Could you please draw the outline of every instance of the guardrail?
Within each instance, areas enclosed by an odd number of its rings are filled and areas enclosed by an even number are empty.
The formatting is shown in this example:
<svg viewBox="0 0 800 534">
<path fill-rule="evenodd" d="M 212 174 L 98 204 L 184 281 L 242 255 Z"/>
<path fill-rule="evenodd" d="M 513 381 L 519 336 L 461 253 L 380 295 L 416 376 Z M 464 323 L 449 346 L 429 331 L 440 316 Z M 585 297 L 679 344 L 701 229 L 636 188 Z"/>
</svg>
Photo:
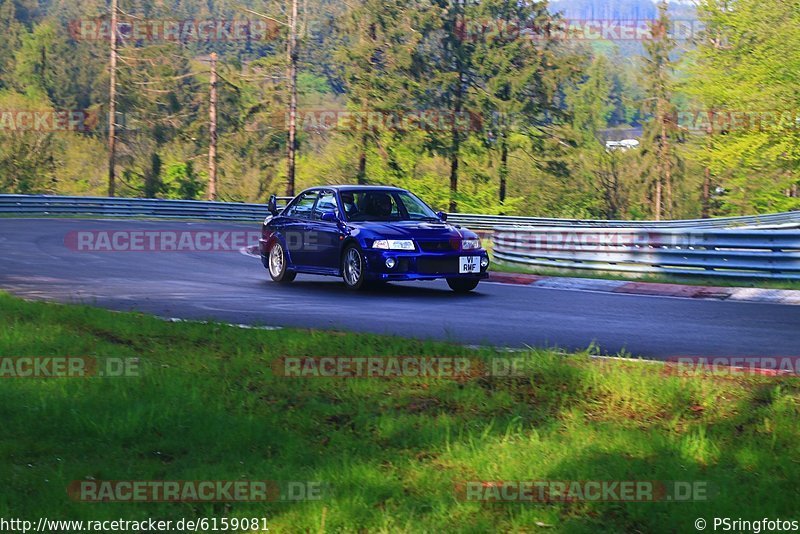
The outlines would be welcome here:
<svg viewBox="0 0 800 534">
<path fill-rule="evenodd" d="M 665 221 L 603 221 L 451 214 L 447 220 L 477 230 L 493 230 L 493 252 L 495 259 L 503 262 L 534 267 L 547 267 L 625 272 L 691 274 L 726 276 L 751 276 L 800 280 L 800 230 L 762 229 L 771 226 L 785 228 L 800 225 L 800 211 L 767 215 L 697 220 Z M 265 204 L 177 200 L 29 195 L 0 195 L 0 215 L 33 215 L 172 218 L 244 221 L 261 221 L 269 214 Z M 284 202 L 291 198 L 281 197 Z"/>
<path fill-rule="evenodd" d="M 0 195 L 0 215 L 93 215 L 107 217 L 126 217 L 183 218 L 254 221 L 263 219 L 269 214 L 264 204 L 177 200 L 34 195 Z M 467 214 L 448 214 L 448 221 L 475 230 L 491 230 L 497 226 L 520 226 L 622 228 L 730 228 L 740 226 L 767 226 L 800 227 L 800 211 L 774 214 L 724 218 L 669 221 L 628 221 L 561 219 Z M 287 202 L 291 197 L 279 197 L 279 201 Z"/>
<path fill-rule="evenodd" d="M 531 226 L 554 227 L 630 228 L 721 228 L 731 228 L 743 226 L 761 227 L 768 226 L 800 227 L 800 211 L 762 215 L 701 219 L 655 221 L 594 220 L 542 218 L 469 214 L 452 214 L 448 215 L 448 221 L 466 226 L 474 230 L 490 230 L 497 226 L 516 226 L 527 227 Z"/>
<path fill-rule="evenodd" d="M 70 216 L 86 215 L 108 217 L 131 217 L 176 218 L 222 220 L 261 221 L 269 214 L 265 204 L 232 203 L 204 201 L 92 197 L 29 195 L 0 195 L 0 215 L 37 215 Z"/>
<path fill-rule="evenodd" d="M 613 228 L 569 228 L 557 227 L 525 228 L 506 226 L 495 228 L 493 236 L 493 257 L 502 262 L 530 267 L 563 268 L 623 272 L 770 278 L 800 280 L 800 231 L 790 230 L 651 229 Z"/>
</svg>

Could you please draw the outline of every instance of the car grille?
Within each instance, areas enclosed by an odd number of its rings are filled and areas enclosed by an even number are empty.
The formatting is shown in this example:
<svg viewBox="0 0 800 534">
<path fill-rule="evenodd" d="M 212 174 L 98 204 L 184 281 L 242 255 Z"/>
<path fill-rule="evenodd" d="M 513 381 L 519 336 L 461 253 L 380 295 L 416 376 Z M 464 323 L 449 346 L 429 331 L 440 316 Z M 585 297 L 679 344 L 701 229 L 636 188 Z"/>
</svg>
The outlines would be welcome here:
<svg viewBox="0 0 800 534">
<path fill-rule="evenodd" d="M 446 240 L 424 241 L 418 241 L 421 250 L 425 252 L 445 252 L 459 249 L 460 244 L 458 240 L 454 239 L 455 240 Z"/>
<path fill-rule="evenodd" d="M 421 274 L 427 274 L 458 273 L 459 267 L 459 261 L 458 257 L 451 257 L 447 258 L 417 258 L 417 271 Z"/>
</svg>

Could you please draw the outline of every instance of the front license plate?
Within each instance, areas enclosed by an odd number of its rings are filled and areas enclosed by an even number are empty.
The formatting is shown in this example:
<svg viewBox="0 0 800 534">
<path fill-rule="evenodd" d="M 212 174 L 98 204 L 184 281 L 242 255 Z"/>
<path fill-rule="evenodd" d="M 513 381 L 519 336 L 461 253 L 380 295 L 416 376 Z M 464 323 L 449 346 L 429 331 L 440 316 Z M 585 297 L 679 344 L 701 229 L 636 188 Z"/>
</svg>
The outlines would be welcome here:
<svg viewBox="0 0 800 534">
<path fill-rule="evenodd" d="M 459 257 L 459 274 L 474 273 L 480 273 L 480 256 L 468 256 L 466 257 Z"/>
</svg>

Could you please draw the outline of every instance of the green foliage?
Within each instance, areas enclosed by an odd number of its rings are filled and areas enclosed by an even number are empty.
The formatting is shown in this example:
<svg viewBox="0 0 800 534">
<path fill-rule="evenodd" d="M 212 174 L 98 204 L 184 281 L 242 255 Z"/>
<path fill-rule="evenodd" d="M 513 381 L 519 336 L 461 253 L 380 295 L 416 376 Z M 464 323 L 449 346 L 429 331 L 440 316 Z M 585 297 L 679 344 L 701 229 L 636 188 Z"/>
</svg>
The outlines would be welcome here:
<svg viewBox="0 0 800 534">
<path fill-rule="evenodd" d="M 205 188 L 205 184 L 201 177 L 195 172 L 193 162 L 175 163 L 168 165 L 164 173 L 163 188 L 165 198 L 191 200 L 199 198 Z"/>
<path fill-rule="evenodd" d="M 394 183 L 416 189 L 439 208 L 539 216 L 653 218 L 656 187 L 662 187 L 662 216 L 698 217 L 702 203 L 719 215 L 798 209 L 800 127 L 795 122 L 798 99 L 798 11 L 781 0 L 702 0 L 698 13 L 707 29 L 686 61 L 679 61 L 671 40 L 659 38 L 636 46 L 646 57 L 637 63 L 624 43 L 539 39 L 535 34 L 556 11 L 565 9 L 569 18 L 593 18 L 594 1 L 549 4 L 543 1 L 362 0 L 352 3 L 312 0 L 301 4 L 300 109 L 349 110 L 362 116 L 376 111 L 391 119 L 422 111 L 444 118 L 470 118 L 469 128 L 436 127 L 407 130 L 375 126 L 327 131 L 299 131 L 298 186 L 330 182 Z M 121 42 L 118 76 L 118 137 L 119 194 L 195 198 L 202 195 L 208 146 L 208 52 L 218 51 L 218 190 L 221 199 L 259 201 L 284 189 L 286 140 L 285 32 L 283 27 L 264 42 Z M 108 7 L 101 0 L 64 0 L 39 6 L 30 0 L 0 0 L 0 89 L 19 109 L 89 110 L 100 119 L 89 132 L 0 131 L 0 188 L 4 191 L 42 191 L 78 194 L 103 194 L 108 76 L 108 43 L 75 39 L 69 30 L 76 20 L 106 16 Z M 242 17 L 240 8 L 225 2 L 191 0 L 170 4 L 139 0 L 120 4 L 126 16 L 173 19 Z M 732 127 L 722 117 L 711 120 L 711 136 L 695 125 L 687 131 L 673 119 L 686 108 L 749 114 L 751 125 Z M 613 130 L 644 126 L 641 151 L 609 152 L 604 145 Z M 654 6 L 628 2 L 607 7 L 614 12 L 656 16 Z M 692 19 L 692 6 L 672 3 L 658 18 Z M 242 5 L 283 20 L 286 14 L 247 0 Z M 707 168 L 711 175 L 711 198 L 701 203 L 702 180 Z M 755 124 L 763 111 L 785 118 Z"/>
<path fill-rule="evenodd" d="M 645 163 L 643 181 L 649 189 L 648 196 L 652 200 L 651 216 L 657 220 L 664 216 L 673 219 L 675 206 L 675 192 L 682 176 L 682 159 L 675 145 L 682 140 L 674 118 L 676 113 L 673 101 L 674 91 L 674 73 L 675 65 L 671 55 L 677 43 L 669 32 L 671 21 L 667 11 L 667 2 L 662 0 L 658 5 L 659 13 L 658 17 L 651 25 L 652 38 L 644 43 L 646 53 L 642 60 L 641 84 L 646 96 L 641 103 L 642 111 L 648 118 L 644 125 L 642 140 L 642 156 Z"/>
<path fill-rule="evenodd" d="M 34 27 L 30 33 L 26 32 L 22 35 L 21 43 L 15 54 L 14 85 L 21 91 L 37 97 L 46 97 L 56 108 L 74 110 L 86 109 L 99 102 L 102 97 L 102 84 L 105 79 L 105 62 L 96 56 L 97 43 L 76 46 L 69 39 L 65 29 L 52 20 L 47 19 Z"/>
<path fill-rule="evenodd" d="M 51 193 L 56 192 L 57 176 L 60 155 L 64 152 L 62 141 L 54 132 L 27 131 L 20 119 L 20 113 L 37 111 L 44 114 L 53 113 L 48 102 L 40 96 L 22 95 L 8 91 L 0 91 L 0 191 L 22 194 Z"/>
<path fill-rule="evenodd" d="M 596 141 L 600 131 L 608 127 L 609 120 L 614 109 L 612 98 L 612 80 L 610 72 L 610 63 L 605 56 L 600 55 L 595 57 L 586 72 L 585 79 L 567 94 L 566 101 L 572 114 L 572 125 L 582 136 L 586 141 Z"/>
<path fill-rule="evenodd" d="M 14 70 L 14 55 L 20 44 L 21 35 L 24 30 L 23 26 L 17 21 L 15 5 L 13 0 L 3 0 L 0 4 L 0 89 L 7 88 L 13 83 L 13 79 L 10 75 Z"/>
<path fill-rule="evenodd" d="M 707 165 L 714 177 L 714 185 L 723 187 L 727 191 L 720 199 L 720 213 L 748 213 L 800 208 L 797 190 L 800 183 L 800 131 L 797 120 L 800 98 L 797 88 L 800 83 L 800 35 L 797 30 L 800 18 L 796 3 L 779 0 L 742 0 L 732 4 L 718 0 L 700 1 L 699 15 L 706 29 L 697 48 L 691 53 L 687 70 L 689 74 L 684 89 L 702 113 L 701 125 L 707 128 L 707 138 L 697 144 L 696 157 Z"/>
<path fill-rule="evenodd" d="M 327 80 L 323 77 L 307 72 L 299 72 L 297 79 L 297 85 L 299 93 L 307 96 L 312 95 L 324 96 L 332 91 Z"/>
</svg>

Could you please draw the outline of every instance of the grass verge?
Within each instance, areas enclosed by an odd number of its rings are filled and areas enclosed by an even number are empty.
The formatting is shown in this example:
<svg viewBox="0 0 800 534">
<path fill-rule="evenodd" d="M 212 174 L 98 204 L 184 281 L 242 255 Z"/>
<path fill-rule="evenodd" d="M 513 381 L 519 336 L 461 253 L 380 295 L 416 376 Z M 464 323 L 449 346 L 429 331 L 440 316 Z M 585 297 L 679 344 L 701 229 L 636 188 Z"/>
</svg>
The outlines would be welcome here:
<svg viewBox="0 0 800 534">
<path fill-rule="evenodd" d="M 270 364 L 281 356 L 464 356 L 487 359 L 499 354 L 447 344 L 369 335 L 297 330 L 246 330 L 217 324 L 169 323 L 145 315 L 114 313 L 88 307 L 33 303 L 0 294 L 0 356 L 83 356 L 139 358 L 142 376 L 123 378 L 4 379 L 0 385 L 0 458 L 0 517 L 81 519 L 85 520 L 217 517 L 266 517 L 271 532 L 483 532 L 487 531 L 614 532 L 691 531 L 697 517 L 790 518 L 796 514 L 797 482 L 800 478 L 800 389 L 794 378 L 743 377 L 732 379 L 665 376 L 660 365 L 614 361 L 601 363 L 584 354 L 566 356 L 548 350 L 514 354 L 528 359 L 523 376 L 512 378 L 432 379 L 291 379 L 274 376 Z M 219 504 L 159 503 L 83 503 L 69 499 L 66 490 L 71 480 L 307 480 L 328 483 L 332 491 L 316 501 Z M 703 481 L 711 490 L 708 500 L 687 502 L 588 502 L 485 503 L 460 500 L 453 483 L 473 480 L 616 480 Z"/>
</svg>

